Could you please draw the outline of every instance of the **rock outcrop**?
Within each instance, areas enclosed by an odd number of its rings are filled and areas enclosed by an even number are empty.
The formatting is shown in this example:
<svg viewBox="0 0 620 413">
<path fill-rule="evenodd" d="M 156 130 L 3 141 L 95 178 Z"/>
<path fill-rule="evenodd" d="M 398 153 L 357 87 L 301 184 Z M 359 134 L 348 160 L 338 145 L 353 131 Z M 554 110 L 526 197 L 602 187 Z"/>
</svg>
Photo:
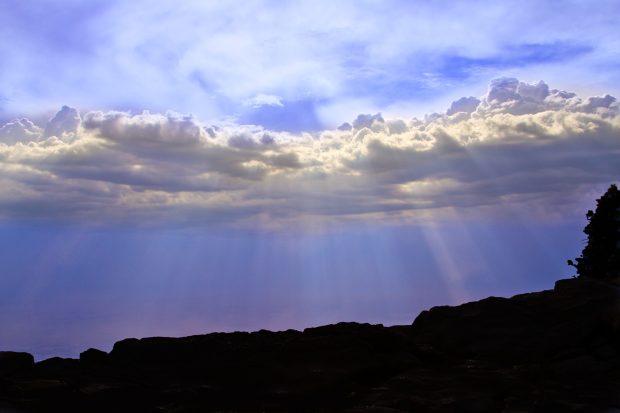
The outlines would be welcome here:
<svg viewBox="0 0 620 413">
<path fill-rule="evenodd" d="M 80 411 L 97 412 L 292 412 L 611 412 L 620 410 L 620 282 L 580 279 L 560 280 L 552 290 L 520 295 L 510 298 L 490 298 L 454 307 L 436 307 L 421 313 L 412 325 L 387 327 L 366 324 L 342 323 L 298 331 L 217 333 L 181 338 L 163 338 L 127 339 L 116 343 L 110 353 L 90 349 L 81 354 L 79 360 L 53 358 L 33 364 L 0 352 L 0 412 L 4 408 L 14 412 Z"/>
<path fill-rule="evenodd" d="M 22 352 L 4 351 L 0 351 L 0 377 L 9 376 L 13 374 L 29 370 L 34 366 L 34 359 L 32 355 L 28 353 Z"/>
</svg>

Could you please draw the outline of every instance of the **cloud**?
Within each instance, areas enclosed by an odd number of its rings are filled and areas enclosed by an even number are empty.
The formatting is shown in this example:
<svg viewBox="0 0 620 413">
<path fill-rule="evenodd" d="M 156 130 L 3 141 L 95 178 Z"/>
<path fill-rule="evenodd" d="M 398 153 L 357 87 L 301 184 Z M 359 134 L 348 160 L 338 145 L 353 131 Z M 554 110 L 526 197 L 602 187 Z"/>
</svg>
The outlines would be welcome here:
<svg viewBox="0 0 620 413">
<path fill-rule="evenodd" d="M 24 118 L 0 126 L 0 217 L 9 220 L 58 220 L 106 225 L 110 224 L 203 226 L 208 225 L 293 225 L 305 222 L 327 222 L 358 219 L 382 221 L 407 220 L 440 215 L 451 208 L 482 217 L 510 206 L 552 212 L 573 206 L 584 189 L 617 181 L 620 162 L 620 119 L 617 102 L 610 96 L 582 98 L 572 93 L 549 88 L 544 82 L 529 84 L 504 78 L 492 81 L 486 94 L 480 98 L 457 99 L 444 114 L 433 114 L 420 119 L 385 119 L 379 114 L 358 116 L 349 127 L 310 133 L 291 133 L 266 130 L 262 127 L 225 122 L 218 125 L 205 124 L 196 117 L 169 112 L 164 114 L 91 111 L 81 117 L 76 110 L 65 106 L 46 125 L 38 126 Z"/>
<path fill-rule="evenodd" d="M 81 119 L 77 110 L 64 105 L 61 109 L 47 124 L 44 131 L 44 137 L 56 136 L 61 137 L 70 134 L 76 134 L 81 123 Z"/>
<path fill-rule="evenodd" d="M 382 110 L 387 118 L 386 105 L 447 99 L 456 86 L 471 88 L 494 76 L 523 69 L 530 77 L 562 79 L 564 85 L 581 84 L 585 89 L 617 91 L 618 44 L 615 28 L 617 5 L 613 0 L 598 1 L 595 8 L 584 2 L 565 3 L 561 10 L 548 2 L 506 0 L 490 6 L 482 1 L 439 3 L 391 1 L 298 1 L 284 7 L 268 0 L 249 0 L 242 9 L 225 2 L 186 1 L 182 4 L 138 0 L 131 2 L 93 0 L 87 6 L 77 1 L 51 1 L 35 5 L 21 4 L 5 9 L 0 18 L 5 40 L 1 45 L 0 82 L 5 113 L 17 115 L 56 107 L 66 102 L 81 108 L 148 110 L 164 113 L 169 108 L 207 118 L 239 115 L 252 108 L 281 108 L 291 117 L 309 106 L 293 102 L 317 102 L 316 112 L 340 107 L 342 111 Z M 347 119 L 336 118 L 334 126 Z"/>
<path fill-rule="evenodd" d="M 548 85 L 542 81 L 532 84 L 521 82 L 514 78 L 504 78 L 495 79 L 490 83 L 488 91 L 475 110 L 477 116 L 486 117 L 492 114 L 508 114 L 519 115 L 532 114 L 550 110 L 562 110 L 572 112 L 598 113 L 604 116 L 616 115 L 618 111 L 618 106 L 614 97 L 607 95 L 600 97 L 589 97 L 583 100 L 573 93 L 555 89 L 549 89 Z"/>
<path fill-rule="evenodd" d="M 380 113 L 374 115 L 364 114 L 360 114 L 353 122 L 353 128 L 357 129 L 368 128 L 372 129 L 376 124 L 381 124 L 386 123 Z"/>
<path fill-rule="evenodd" d="M 39 139 L 42 134 L 42 129 L 29 120 L 24 118 L 20 118 L 6 123 L 0 127 L 0 142 L 8 144 L 13 144 L 17 142 L 27 142 Z"/>
<path fill-rule="evenodd" d="M 452 102 L 446 113 L 449 115 L 453 115 L 457 113 L 463 113 L 470 114 L 475 111 L 479 104 L 480 104 L 480 100 L 474 97 L 464 97 Z"/>
<path fill-rule="evenodd" d="M 281 96 L 266 94 L 258 94 L 252 98 L 244 101 L 244 105 L 249 106 L 256 108 L 263 106 L 276 106 L 280 107 L 284 106 Z"/>
</svg>

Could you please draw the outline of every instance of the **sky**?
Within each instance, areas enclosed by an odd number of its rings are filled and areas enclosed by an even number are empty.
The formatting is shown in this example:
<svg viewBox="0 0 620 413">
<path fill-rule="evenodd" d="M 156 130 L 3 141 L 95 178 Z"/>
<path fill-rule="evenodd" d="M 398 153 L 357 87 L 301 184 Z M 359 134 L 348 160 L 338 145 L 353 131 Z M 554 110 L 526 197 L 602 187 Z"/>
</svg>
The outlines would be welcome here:
<svg viewBox="0 0 620 413">
<path fill-rule="evenodd" d="M 555 280 L 573 275 L 565 260 L 578 256 L 584 244 L 585 213 L 610 184 L 617 183 L 620 170 L 620 70 L 620 36 L 616 29 L 620 6 L 614 1 L 503 1 L 494 2 L 348 1 L 232 1 L 5 1 L 0 8 L 0 329 L 0 349 L 31 351 L 39 359 L 56 355 L 74 357 L 90 346 L 109 350 L 115 341 L 127 337 L 198 334 L 214 331 L 302 328 L 340 321 L 409 324 L 422 309 L 496 295 L 505 296 L 552 287 Z"/>
</svg>

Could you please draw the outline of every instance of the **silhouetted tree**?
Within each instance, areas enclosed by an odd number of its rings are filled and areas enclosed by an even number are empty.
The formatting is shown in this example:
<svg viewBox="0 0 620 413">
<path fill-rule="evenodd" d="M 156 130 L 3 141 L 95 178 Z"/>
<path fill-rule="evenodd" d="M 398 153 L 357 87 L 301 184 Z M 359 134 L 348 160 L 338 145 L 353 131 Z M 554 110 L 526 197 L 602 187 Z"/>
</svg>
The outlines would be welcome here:
<svg viewBox="0 0 620 413">
<path fill-rule="evenodd" d="M 620 192 L 616 185 L 611 185 L 605 194 L 597 200 L 597 206 L 595 211 L 589 210 L 586 215 L 588 222 L 583 232 L 588 236 L 588 241 L 582 252 L 581 256 L 574 261 L 568 259 L 568 264 L 575 267 L 580 277 L 597 278 L 620 278 Z"/>
</svg>

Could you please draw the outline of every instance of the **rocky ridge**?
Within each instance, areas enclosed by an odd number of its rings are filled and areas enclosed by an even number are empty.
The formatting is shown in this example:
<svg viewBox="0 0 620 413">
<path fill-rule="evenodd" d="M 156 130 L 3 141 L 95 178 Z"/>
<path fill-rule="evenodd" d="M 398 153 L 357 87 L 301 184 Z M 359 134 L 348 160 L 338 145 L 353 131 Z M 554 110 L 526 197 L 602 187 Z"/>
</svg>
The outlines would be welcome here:
<svg viewBox="0 0 620 413">
<path fill-rule="evenodd" d="M 524 294 L 509 298 L 494 297 L 453 307 L 443 306 L 423 311 L 410 326 L 385 327 L 380 325 L 342 323 L 297 331 L 217 333 L 179 338 L 126 339 L 116 343 L 110 353 L 94 349 L 82 352 L 79 359 L 53 358 L 37 362 L 27 353 L 0 352 L 0 412 L 290 412 L 620 412 L 620 281 L 580 278 L 558 281 L 553 290 Z"/>
</svg>

